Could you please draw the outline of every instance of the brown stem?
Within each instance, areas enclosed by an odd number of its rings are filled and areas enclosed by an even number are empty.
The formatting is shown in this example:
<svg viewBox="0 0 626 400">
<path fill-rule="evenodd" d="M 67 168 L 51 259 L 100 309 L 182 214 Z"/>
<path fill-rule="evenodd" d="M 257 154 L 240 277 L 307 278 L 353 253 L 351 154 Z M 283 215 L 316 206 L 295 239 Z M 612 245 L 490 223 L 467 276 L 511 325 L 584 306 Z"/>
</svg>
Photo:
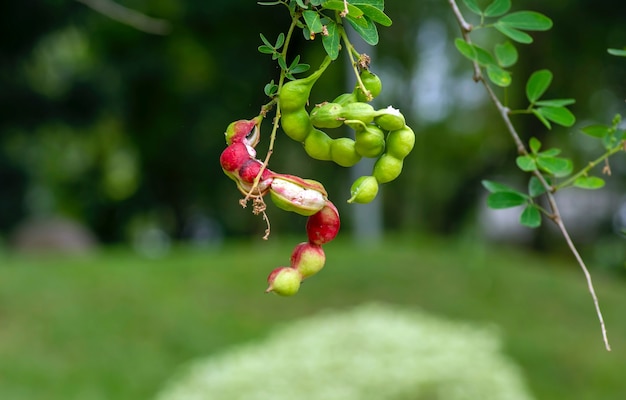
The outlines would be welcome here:
<svg viewBox="0 0 626 400">
<path fill-rule="evenodd" d="M 567 230 L 562 220 L 560 213 L 554 194 L 555 188 L 550 185 L 539 171 L 533 171 L 533 173 L 541 183 L 546 190 L 546 194 L 552 214 L 547 216 L 557 225 L 569 248 L 584 273 L 590 295 L 591 295 L 600 324 L 604 343 L 607 351 L 611 350 L 604 321 L 597 296 L 594 288 L 591 275 L 584 261 L 580 255 Z M 480 65 L 475 61 L 473 61 L 474 73 L 474 81 L 482 83 L 492 101 L 495 105 L 511 136 L 517 148 L 519 154 L 524 155 L 529 153 L 511 121 L 509 114 L 510 110 L 502 104 L 493 90 L 484 77 Z M 469 34 L 473 28 L 464 18 L 457 5 L 455 0 L 448 0 L 454 14 L 460 27 L 464 39 L 467 43 L 471 43 Z"/>
</svg>

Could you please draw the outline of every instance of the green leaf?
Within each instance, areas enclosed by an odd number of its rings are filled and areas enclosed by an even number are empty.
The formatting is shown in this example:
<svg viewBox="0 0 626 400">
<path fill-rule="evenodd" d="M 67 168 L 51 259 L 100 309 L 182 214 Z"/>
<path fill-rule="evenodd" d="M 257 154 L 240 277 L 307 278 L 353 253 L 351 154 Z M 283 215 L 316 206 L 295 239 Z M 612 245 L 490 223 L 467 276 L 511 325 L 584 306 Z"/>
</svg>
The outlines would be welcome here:
<svg viewBox="0 0 626 400">
<path fill-rule="evenodd" d="M 274 49 L 269 47 L 265 45 L 261 45 L 258 47 L 258 51 L 261 53 L 266 54 L 272 54 L 276 51 Z"/>
<path fill-rule="evenodd" d="M 469 10 L 478 15 L 482 15 L 482 11 L 478 5 L 476 0 L 463 0 L 464 4 L 468 7 Z"/>
<path fill-rule="evenodd" d="M 367 16 L 363 16 L 357 19 L 348 14 L 346 19 L 354 29 L 363 39 L 367 43 L 373 46 L 377 45 L 379 38 L 377 29 L 375 24 Z M 365 20 L 365 26 L 361 26 L 362 22 L 358 20 Z"/>
<path fill-rule="evenodd" d="M 516 163 L 519 168 L 523 171 L 527 172 L 534 171 L 537 169 L 537 165 L 534 157 L 527 155 L 523 155 L 525 156 L 518 156 L 516 159 Z"/>
<path fill-rule="evenodd" d="M 492 193 L 503 192 L 519 193 L 518 191 L 506 185 L 497 182 L 486 180 L 482 180 L 481 183 L 488 191 Z"/>
<path fill-rule="evenodd" d="M 496 192 L 490 194 L 487 199 L 487 204 L 489 208 L 496 209 L 501 209 L 514 207 L 522 205 L 527 202 L 527 198 L 523 194 L 515 192 Z"/>
<path fill-rule="evenodd" d="M 535 102 L 535 105 L 539 106 L 556 107 L 562 107 L 570 105 L 575 103 L 575 99 L 553 99 L 549 100 L 540 100 Z"/>
<path fill-rule="evenodd" d="M 591 176 L 582 176 L 577 178 L 573 184 L 576 187 L 584 189 L 593 190 L 602 188 L 606 182 L 602 178 Z"/>
<path fill-rule="evenodd" d="M 277 40 L 274 46 L 274 47 L 276 50 L 280 49 L 283 45 L 285 41 L 285 35 L 281 32 L 277 38 Z"/>
<path fill-rule="evenodd" d="M 569 127 L 573 126 L 576 120 L 575 115 L 565 107 L 540 107 L 535 110 L 545 118 L 553 122 L 562 126 Z"/>
<path fill-rule="evenodd" d="M 380 10 L 380 11 L 384 11 L 384 0 L 349 0 L 349 3 L 358 7 L 362 5 L 369 5 L 374 7 Z M 333 1 L 331 0 L 324 0 L 327 1 Z"/>
<path fill-rule="evenodd" d="M 308 64 L 299 64 L 292 67 L 290 67 L 290 73 L 295 74 L 297 74 L 305 72 L 309 70 L 310 69 L 310 65 Z"/>
<path fill-rule="evenodd" d="M 610 48 L 607 50 L 609 54 L 617 56 L 626 57 L 626 49 L 618 49 Z"/>
<path fill-rule="evenodd" d="M 520 220 L 519 221 L 521 225 L 526 226 L 530 228 L 538 228 L 541 224 L 541 214 L 539 209 L 534 204 L 529 204 L 524 210 L 520 216 Z"/>
<path fill-rule="evenodd" d="M 487 74 L 490 80 L 496 85 L 502 87 L 507 87 L 511 84 L 512 80 L 510 72 L 509 72 L 494 64 L 488 64 L 487 67 Z"/>
<path fill-rule="evenodd" d="M 326 24 L 328 35 L 322 37 L 322 43 L 325 50 L 329 57 L 334 61 L 338 56 L 340 48 L 340 35 L 337 26 L 335 22 L 331 20 Z"/>
<path fill-rule="evenodd" d="M 306 24 L 310 31 L 314 33 L 318 33 L 322 32 L 323 28 L 320 18 L 319 14 L 315 11 L 309 10 L 305 10 L 302 14 Z"/>
<path fill-rule="evenodd" d="M 489 51 L 477 45 L 473 44 L 471 46 L 473 47 L 476 54 L 476 56 L 478 63 L 482 66 L 488 66 L 497 63 Z"/>
<path fill-rule="evenodd" d="M 323 8 L 338 11 L 343 11 L 345 8 L 344 2 L 340 0 L 331 0 L 323 2 Z M 347 15 L 349 15 L 355 18 L 360 18 L 364 14 L 362 10 L 358 7 L 352 4 L 348 3 L 347 5 L 348 13 Z"/>
<path fill-rule="evenodd" d="M 273 46 L 265 36 L 261 33 L 260 32 L 260 37 L 263 43 L 268 47 L 273 48 Z"/>
<path fill-rule="evenodd" d="M 573 169 L 573 164 L 571 160 L 565 158 L 553 157 L 538 157 L 536 161 L 539 168 L 548 173 L 557 177 L 562 177 L 570 175 Z"/>
<path fill-rule="evenodd" d="M 549 121 L 540 113 L 536 110 L 538 109 L 532 109 L 532 113 L 549 129 L 551 129 L 551 125 Z"/>
<path fill-rule="evenodd" d="M 531 138 L 529 141 L 529 146 L 530 148 L 532 153 L 537 154 L 541 147 L 541 142 L 535 137 L 531 137 Z"/>
<path fill-rule="evenodd" d="M 544 157 L 553 157 L 558 155 L 561 154 L 561 149 L 555 148 L 553 148 L 539 153 L 539 156 Z"/>
<path fill-rule="evenodd" d="M 503 24 L 502 25 L 499 21 L 494 24 L 495 28 L 503 34 L 513 40 L 519 43 L 525 44 L 529 44 L 533 42 L 533 38 L 528 34 L 519 30 Z"/>
<path fill-rule="evenodd" d="M 518 58 L 518 53 L 516 47 L 509 41 L 504 42 L 506 43 L 500 44 L 495 45 L 495 55 L 498 62 L 500 66 L 505 68 L 512 66 L 517 62 Z"/>
<path fill-rule="evenodd" d="M 536 176 L 532 176 L 529 181 L 528 188 L 529 195 L 534 198 L 546 192 L 545 188 L 541 182 Z"/>
<path fill-rule="evenodd" d="M 477 56 L 473 46 L 464 40 L 460 38 L 456 38 L 458 39 L 455 39 L 455 46 L 460 53 L 467 58 L 472 61 L 477 61 Z"/>
<path fill-rule="evenodd" d="M 526 94 L 528 99 L 531 104 L 534 104 L 545 92 L 551 83 L 553 76 L 551 72 L 546 69 L 542 69 L 544 70 L 535 71 L 530 77 L 527 82 L 526 87 Z"/>
<path fill-rule="evenodd" d="M 498 20 L 498 23 L 506 26 L 512 28 L 529 31 L 542 31 L 549 30 L 552 26 L 552 20 L 546 16 L 540 13 L 532 11 L 518 11 L 504 16 Z"/>
<path fill-rule="evenodd" d="M 593 137 L 598 138 L 603 138 L 607 136 L 611 131 L 611 128 L 604 125 L 596 124 L 597 125 L 592 125 L 582 128 L 581 131 L 586 134 Z"/>
<path fill-rule="evenodd" d="M 304 4 L 303 0 L 296 0 L 297 5 L 303 9 L 307 9 L 308 7 L 308 6 Z"/>
<path fill-rule="evenodd" d="M 392 21 L 383 11 L 376 7 L 371 5 L 364 4 L 358 6 L 364 14 L 368 17 L 374 22 L 387 27 L 392 25 Z"/>
<path fill-rule="evenodd" d="M 508 12 L 511 7 L 511 0 L 495 0 L 485 9 L 484 14 L 487 17 L 497 17 L 502 15 Z"/>
</svg>

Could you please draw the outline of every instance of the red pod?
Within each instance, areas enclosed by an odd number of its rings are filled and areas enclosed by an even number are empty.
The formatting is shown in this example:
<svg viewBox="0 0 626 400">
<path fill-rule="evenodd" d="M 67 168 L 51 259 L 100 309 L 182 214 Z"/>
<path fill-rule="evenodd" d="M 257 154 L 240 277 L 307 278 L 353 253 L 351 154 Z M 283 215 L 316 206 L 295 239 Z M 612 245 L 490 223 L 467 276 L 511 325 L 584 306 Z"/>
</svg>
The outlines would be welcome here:
<svg viewBox="0 0 626 400">
<path fill-rule="evenodd" d="M 321 246 L 310 242 L 304 242 L 297 245 L 294 249 L 291 256 L 291 267 L 299 271 L 303 279 L 305 279 L 319 272 L 324 266 L 326 258 L 323 250 Z"/>
<path fill-rule="evenodd" d="M 254 159 L 249 159 L 238 169 L 238 174 L 242 181 L 249 183 L 253 183 L 259 173 L 263 163 L 258 160 Z M 263 172 L 260 181 L 262 182 L 268 179 L 272 178 L 273 172 L 266 168 Z"/>
<path fill-rule="evenodd" d="M 233 172 L 239 170 L 247 161 L 251 159 L 251 155 L 249 154 L 247 146 L 243 143 L 235 143 L 227 147 L 222 153 L 220 157 L 220 163 L 223 169 L 228 172 Z"/>
<path fill-rule="evenodd" d="M 327 201 L 325 206 L 318 212 L 310 216 L 307 221 L 306 228 L 309 241 L 314 244 L 321 245 L 333 240 L 336 236 L 340 228 L 340 220 L 338 211 L 332 202 Z"/>
<path fill-rule="evenodd" d="M 240 120 L 232 122 L 227 128 L 225 134 L 227 144 L 230 145 L 236 143 L 244 143 L 254 147 L 258 143 L 260 134 L 259 133 L 259 126 L 261 121 L 261 117 L 257 117 L 250 120 Z"/>
</svg>

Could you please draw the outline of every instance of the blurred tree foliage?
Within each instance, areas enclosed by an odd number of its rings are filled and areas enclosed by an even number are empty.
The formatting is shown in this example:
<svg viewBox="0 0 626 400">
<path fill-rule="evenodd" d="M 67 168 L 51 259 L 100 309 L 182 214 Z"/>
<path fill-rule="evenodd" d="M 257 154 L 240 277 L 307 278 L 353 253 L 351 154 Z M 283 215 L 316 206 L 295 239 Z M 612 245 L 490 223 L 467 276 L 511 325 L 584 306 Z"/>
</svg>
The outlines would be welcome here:
<svg viewBox="0 0 626 400">
<path fill-rule="evenodd" d="M 235 186 L 222 174 L 217 158 L 225 146 L 222 133 L 230 121 L 252 117 L 266 101 L 262 87 L 279 73 L 270 58 L 257 52 L 262 31 L 269 39 L 286 30 L 289 17 L 277 7 L 262 7 L 249 0 L 129 0 L 118 3 L 169 22 L 173 29 L 166 35 L 150 35 L 110 19 L 73 0 L 8 2 L 0 15 L 0 232 L 7 233 L 22 219 L 33 215 L 64 214 L 85 222 L 105 241 L 123 240 L 136 220 L 153 219 L 173 237 L 184 237 L 190 220 L 197 213 L 217 221 L 228 235 L 247 234 L 265 229 L 259 218 L 240 208 Z M 430 229 L 445 232 L 455 231 L 471 216 L 481 191 L 479 180 L 513 170 L 513 147 L 501 132 L 503 126 L 472 82 L 470 66 L 456 54 L 451 39 L 459 35 L 446 1 L 388 2 L 386 12 L 395 21 L 391 28 L 384 29 L 371 67 L 382 75 L 385 87 L 379 106 L 392 104 L 405 112 L 418 134 L 416 152 L 407 159 L 405 172 L 398 181 L 384 187 L 386 223 L 390 229 Z M 514 71 L 518 84 L 509 94 L 514 103 L 520 96 L 526 78 L 534 69 L 549 68 L 556 74 L 552 90 L 561 97 L 574 97 L 579 101 L 573 108 L 579 119 L 608 122 L 615 112 L 623 111 L 626 63 L 606 53 L 606 48 L 626 45 L 626 2 L 514 0 L 514 9 L 536 9 L 556 21 L 553 30 L 536 35 L 535 44 L 522 48 L 520 66 Z M 343 213 L 350 183 L 346 170 L 306 158 L 299 145 L 279 136 L 271 168 L 330 182 L 327 187 Z M 572 142 L 572 149 L 585 153 L 577 147 L 575 130 L 554 130 L 546 140 L 544 129 L 536 121 L 521 119 L 522 131 L 548 141 Z M 337 96 L 337 87 L 348 87 L 340 62 L 333 66 L 333 80 L 326 78 L 317 85 L 313 95 L 321 101 Z M 300 37 L 294 48 L 314 67 L 322 57 L 319 43 L 313 46 Z M 269 208 L 273 227 L 300 229 L 304 221 Z M 269 121 L 263 126 L 266 137 L 269 131 Z"/>
</svg>

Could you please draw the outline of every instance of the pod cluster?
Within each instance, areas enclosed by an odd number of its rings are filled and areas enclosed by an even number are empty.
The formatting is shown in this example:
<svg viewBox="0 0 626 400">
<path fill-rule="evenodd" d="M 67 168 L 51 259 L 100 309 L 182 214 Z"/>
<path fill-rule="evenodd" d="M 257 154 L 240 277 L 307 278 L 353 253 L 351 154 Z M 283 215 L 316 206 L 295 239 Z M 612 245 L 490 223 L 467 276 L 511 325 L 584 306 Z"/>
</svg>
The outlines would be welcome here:
<svg viewBox="0 0 626 400">
<path fill-rule="evenodd" d="M 390 182 L 398 177 L 402 171 L 404 158 L 411 152 L 415 143 L 415 135 L 412 129 L 406 125 L 405 118 L 399 110 L 391 107 L 376 110 L 368 102 L 378 95 L 382 88 L 381 80 L 374 74 L 365 69 L 359 74 L 368 93 L 364 93 L 357 84 L 352 92 L 343 94 L 331 101 L 314 106 L 309 113 L 306 108 L 311 90 L 319 76 L 319 70 L 308 77 L 288 82 L 282 88 L 279 94 L 281 110 L 281 126 L 287 136 L 303 144 L 305 152 L 312 158 L 325 161 L 332 161 L 341 166 L 348 167 L 355 165 L 364 157 L 377 159 L 371 175 L 358 178 L 351 187 L 351 196 L 348 202 L 363 203 L 371 202 L 377 196 L 379 184 Z M 343 137 L 333 138 L 322 129 L 333 129 L 348 126 L 354 131 L 354 137 Z"/>
<path fill-rule="evenodd" d="M 257 159 L 254 147 L 258 142 L 260 119 L 234 121 L 228 127 L 225 134 L 228 146 L 220 155 L 220 164 L 225 174 L 235 181 L 239 190 L 245 195 L 260 198 L 269 193 L 274 204 L 281 209 L 297 213 L 308 217 L 306 225 L 307 241 L 297 245 L 292 253 L 289 266 L 276 268 L 268 276 L 269 287 L 265 292 L 273 292 L 283 296 L 294 295 L 298 290 L 302 281 L 320 271 L 325 263 L 325 254 L 321 246 L 334 239 L 339 231 L 340 223 L 339 213 L 334 205 L 327 197 L 327 192 L 321 183 L 293 175 L 277 173 L 263 167 L 263 163 Z"/>
</svg>

